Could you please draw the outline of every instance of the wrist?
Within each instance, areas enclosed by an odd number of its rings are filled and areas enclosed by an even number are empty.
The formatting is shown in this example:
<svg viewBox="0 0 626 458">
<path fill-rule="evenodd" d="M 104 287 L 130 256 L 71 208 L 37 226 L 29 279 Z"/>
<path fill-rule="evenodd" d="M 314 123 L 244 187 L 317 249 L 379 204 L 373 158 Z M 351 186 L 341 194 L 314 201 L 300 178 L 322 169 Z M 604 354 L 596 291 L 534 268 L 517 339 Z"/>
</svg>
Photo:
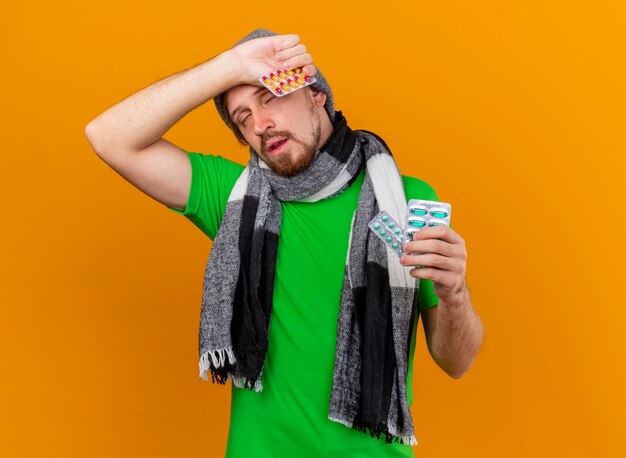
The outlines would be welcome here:
<svg viewBox="0 0 626 458">
<path fill-rule="evenodd" d="M 202 89 L 201 91 L 206 101 L 239 84 L 240 73 L 237 60 L 229 50 L 223 52 L 204 62 L 195 69 L 193 84 L 198 84 Z"/>
<path fill-rule="evenodd" d="M 442 305 L 446 308 L 452 310 L 459 310 L 465 308 L 469 302 L 469 294 L 468 290 L 465 286 L 459 293 L 449 298 L 440 299 L 440 306 Z"/>
<path fill-rule="evenodd" d="M 239 85 L 244 83 L 244 71 L 240 60 L 231 48 L 223 52 L 217 56 L 217 63 L 221 71 L 222 78 L 228 83 L 229 87 Z"/>
</svg>

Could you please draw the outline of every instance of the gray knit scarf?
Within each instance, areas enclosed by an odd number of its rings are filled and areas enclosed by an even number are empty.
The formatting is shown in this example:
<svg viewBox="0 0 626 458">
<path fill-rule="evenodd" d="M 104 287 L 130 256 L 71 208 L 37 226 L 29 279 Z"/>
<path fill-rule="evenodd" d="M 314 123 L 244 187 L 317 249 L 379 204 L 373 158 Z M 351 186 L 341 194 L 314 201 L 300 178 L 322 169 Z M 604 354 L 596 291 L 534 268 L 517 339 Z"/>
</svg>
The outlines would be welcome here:
<svg viewBox="0 0 626 458">
<path fill-rule="evenodd" d="M 415 316 L 414 301 L 419 282 L 399 263 L 398 259 L 368 227 L 369 222 L 383 208 L 397 221 L 403 221 L 407 206 L 402 181 L 391 152 L 383 140 L 371 132 L 361 130 L 351 131 L 341 111 L 336 111 L 333 133 L 306 170 L 290 178 L 277 175 L 250 148 L 251 158 L 232 190 L 206 266 L 199 333 L 200 375 L 206 381 L 210 370 L 213 382 L 223 384 L 230 378 L 236 387 L 262 392 L 262 375 L 268 343 L 268 331 L 272 305 L 274 277 L 281 222 L 281 201 L 299 201 L 314 202 L 339 194 L 351 184 L 364 166 L 365 176 L 352 221 L 337 328 L 336 351 L 328 418 L 379 438 L 382 433 L 387 441 L 416 445 L 412 420 L 406 396 L 406 381 L 412 325 Z"/>
</svg>

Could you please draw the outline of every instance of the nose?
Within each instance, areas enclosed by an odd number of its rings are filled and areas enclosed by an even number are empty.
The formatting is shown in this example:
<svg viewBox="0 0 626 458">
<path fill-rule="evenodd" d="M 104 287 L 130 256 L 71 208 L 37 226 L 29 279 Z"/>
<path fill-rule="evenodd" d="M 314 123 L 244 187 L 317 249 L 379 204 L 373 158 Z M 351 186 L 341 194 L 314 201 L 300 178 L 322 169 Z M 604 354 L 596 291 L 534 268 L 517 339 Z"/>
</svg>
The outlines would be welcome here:
<svg viewBox="0 0 626 458">
<path fill-rule="evenodd" d="M 259 136 L 262 136 L 267 129 L 275 126 L 273 119 L 270 113 L 262 108 L 259 108 L 256 112 L 251 114 L 253 118 L 254 128 L 254 133 Z"/>
</svg>

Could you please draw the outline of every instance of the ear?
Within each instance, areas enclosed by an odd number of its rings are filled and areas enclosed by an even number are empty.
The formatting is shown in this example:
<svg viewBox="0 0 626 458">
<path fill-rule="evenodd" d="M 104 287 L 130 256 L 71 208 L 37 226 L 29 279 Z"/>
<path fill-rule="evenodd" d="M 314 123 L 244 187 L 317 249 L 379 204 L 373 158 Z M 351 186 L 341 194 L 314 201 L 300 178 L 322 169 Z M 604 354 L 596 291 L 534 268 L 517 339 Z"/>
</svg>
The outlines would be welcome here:
<svg viewBox="0 0 626 458">
<path fill-rule="evenodd" d="M 308 86 L 309 90 L 310 88 L 310 93 L 315 106 L 318 107 L 323 107 L 326 101 L 327 97 L 327 95 L 322 91 L 318 89 L 313 88 L 312 86 Z"/>
</svg>

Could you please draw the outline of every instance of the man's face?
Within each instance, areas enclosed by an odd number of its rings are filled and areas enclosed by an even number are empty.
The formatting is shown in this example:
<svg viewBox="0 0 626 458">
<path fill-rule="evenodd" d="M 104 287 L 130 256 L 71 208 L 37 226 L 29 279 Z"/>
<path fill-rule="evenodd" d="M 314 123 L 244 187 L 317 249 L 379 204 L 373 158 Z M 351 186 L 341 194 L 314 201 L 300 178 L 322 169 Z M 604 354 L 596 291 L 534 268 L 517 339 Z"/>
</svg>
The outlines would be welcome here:
<svg viewBox="0 0 626 458">
<path fill-rule="evenodd" d="M 305 170 L 311 163 L 317 150 L 328 137 L 326 131 L 323 139 L 321 114 L 326 97 L 324 93 L 317 91 L 310 91 L 308 87 L 282 97 L 274 96 L 267 88 L 250 85 L 240 85 L 232 88 L 224 95 L 224 106 L 232 121 L 239 129 L 246 140 L 254 150 L 268 165 L 276 173 L 282 176 L 291 177 Z M 329 119 L 325 119 L 329 125 Z"/>
</svg>

